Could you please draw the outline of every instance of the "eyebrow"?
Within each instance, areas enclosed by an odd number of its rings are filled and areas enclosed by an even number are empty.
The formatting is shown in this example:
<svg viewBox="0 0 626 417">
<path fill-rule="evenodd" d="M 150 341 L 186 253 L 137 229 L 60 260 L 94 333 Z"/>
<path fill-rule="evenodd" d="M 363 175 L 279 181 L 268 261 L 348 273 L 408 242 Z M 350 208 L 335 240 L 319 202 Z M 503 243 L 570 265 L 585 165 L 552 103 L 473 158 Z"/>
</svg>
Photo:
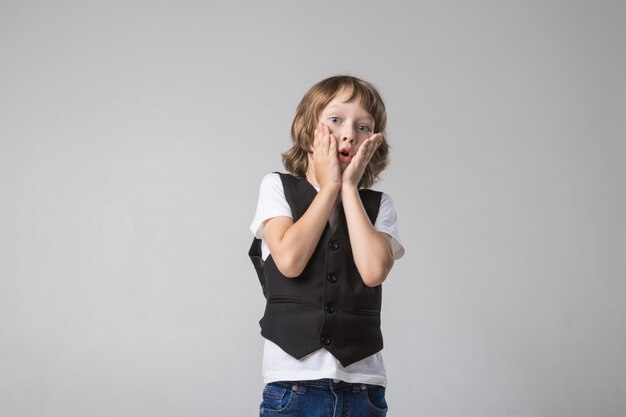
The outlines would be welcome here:
<svg viewBox="0 0 626 417">
<path fill-rule="evenodd" d="M 374 123 L 375 121 L 374 117 L 372 116 L 366 111 L 366 116 L 363 117 L 359 117 L 358 120 L 361 120 L 366 119 Z M 336 108 L 340 110 L 341 110 L 341 107 L 339 105 L 335 104 L 334 104 L 330 106 L 325 110 L 330 110 Z"/>
</svg>

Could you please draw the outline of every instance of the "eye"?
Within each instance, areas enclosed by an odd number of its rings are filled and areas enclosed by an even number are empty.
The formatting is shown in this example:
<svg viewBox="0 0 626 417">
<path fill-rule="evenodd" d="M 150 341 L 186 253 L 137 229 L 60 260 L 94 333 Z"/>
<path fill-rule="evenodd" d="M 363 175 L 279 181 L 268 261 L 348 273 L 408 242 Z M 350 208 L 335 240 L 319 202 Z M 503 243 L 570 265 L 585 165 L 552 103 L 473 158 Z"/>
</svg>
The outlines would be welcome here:
<svg viewBox="0 0 626 417">
<path fill-rule="evenodd" d="M 357 127 L 357 129 L 361 132 L 370 132 L 371 130 L 368 125 L 364 124 L 359 124 Z"/>
<path fill-rule="evenodd" d="M 329 121 L 333 124 L 340 124 L 341 120 L 339 117 L 333 116 L 331 117 L 329 117 Z"/>
</svg>

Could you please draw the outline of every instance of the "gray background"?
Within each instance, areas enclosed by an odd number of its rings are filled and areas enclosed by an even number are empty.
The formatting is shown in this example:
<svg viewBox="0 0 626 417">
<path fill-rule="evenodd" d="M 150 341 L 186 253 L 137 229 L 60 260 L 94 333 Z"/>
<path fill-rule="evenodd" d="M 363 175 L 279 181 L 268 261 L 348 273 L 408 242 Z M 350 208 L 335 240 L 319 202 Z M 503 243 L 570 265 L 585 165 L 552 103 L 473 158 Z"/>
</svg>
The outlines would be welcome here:
<svg viewBox="0 0 626 417">
<path fill-rule="evenodd" d="M 626 244 L 625 139 L 626 8 L 624 1 L 287 1 L 218 3 L 209 1 L 0 1 L 0 415 L 10 417 L 241 416 L 256 415 L 261 393 L 261 341 L 257 322 L 263 310 L 262 294 L 247 254 L 259 182 L 264 173 L 281 169 L 280 153 L 288 147 L 289 126 L 298 100 L 314 82 L 337 73 L 351 73 L 376 83 L 388 104 L 392 164 L 377 187 L 394 196 L 407 253 L 386 281 L 383 317 L 390 417 L 519 416 L 623 416 L 626 411 Z"/>
</svg>

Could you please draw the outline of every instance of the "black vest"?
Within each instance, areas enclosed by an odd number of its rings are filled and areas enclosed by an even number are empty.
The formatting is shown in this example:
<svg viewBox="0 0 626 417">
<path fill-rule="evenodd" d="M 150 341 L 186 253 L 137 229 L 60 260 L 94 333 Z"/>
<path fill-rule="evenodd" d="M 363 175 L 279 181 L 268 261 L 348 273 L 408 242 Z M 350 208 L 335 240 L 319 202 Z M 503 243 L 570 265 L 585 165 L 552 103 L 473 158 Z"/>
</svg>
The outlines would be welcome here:
<svg viewBox="0 0 626 417">
<path fill-rule="evenodd" d="M 293 357 L 299 359 L 323 347 L 339 360 L 345 367 L 379 351 L 384 347 L 380 328 L 381 286 L 370 288 L 364 284 L 354 262 L 343 208 L 339 206 L 339 220 L 334 232 L 327 223 L 316 249 L 301 275 L 296 278 L 287 278 L 281 274 L 270 255 L 264 262 L 261 256 L 261 241 L 254 238 L 249 254 L 257 272 L 267 302 L 264 315 L 260 322 L 262 336 L 276 344 Z M 286 199 L 291 209 L 294 222 L 298 220 L 309 207 L 318 191 L 304 178 L 280 173 Z M 378 214 L 382 193 L 362 188 L 359 193 L 370 221 L 374 224 Z"/>
</svg>

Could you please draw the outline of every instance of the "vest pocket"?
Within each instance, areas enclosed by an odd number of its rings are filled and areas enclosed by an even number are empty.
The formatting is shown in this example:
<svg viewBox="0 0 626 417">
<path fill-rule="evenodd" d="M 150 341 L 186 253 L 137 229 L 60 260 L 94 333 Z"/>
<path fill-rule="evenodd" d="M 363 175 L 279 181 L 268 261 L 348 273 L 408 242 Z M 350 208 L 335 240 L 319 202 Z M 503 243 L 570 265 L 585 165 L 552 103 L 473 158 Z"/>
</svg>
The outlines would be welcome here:
<svg viewBox="0 0 626 417">
<path fill-rule="evenodd" d="M 376 309 L 358 308 L 355 311 L 355 313 L 360 315 L 375 316 L 377 317 L 380 316 L 380 311 Z"/>
<path fill-rule="evenodd" d="M 282 295 L 277 295 L 275 296 L 270 296 L 269 301 L 270 304 L 292 303 L 296 303 L 301 304 L 302 302 L 302 297 L 298 296 Z"/>
</svg>

